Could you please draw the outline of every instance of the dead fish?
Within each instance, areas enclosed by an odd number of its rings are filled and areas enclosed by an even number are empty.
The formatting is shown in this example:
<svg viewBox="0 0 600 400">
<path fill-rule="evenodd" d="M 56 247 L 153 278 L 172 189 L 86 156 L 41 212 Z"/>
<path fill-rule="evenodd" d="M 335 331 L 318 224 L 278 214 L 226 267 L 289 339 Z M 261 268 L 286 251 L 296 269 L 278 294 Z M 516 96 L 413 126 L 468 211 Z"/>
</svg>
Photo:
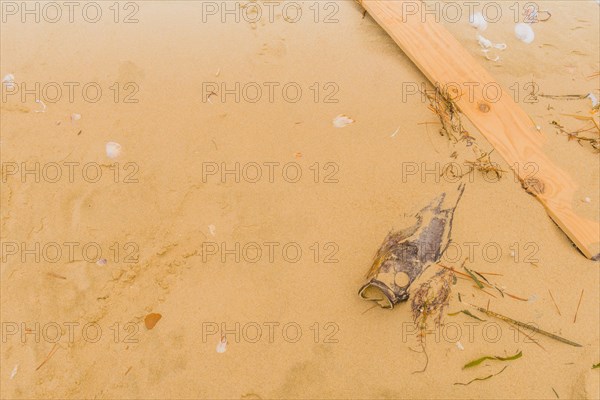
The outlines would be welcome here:
<svg viewBox="0 0 600 400">
<path fill-rule="evenodd" d="M 364 299 L 377 302 L 383 308 L 391 308 L 400 302 L 407 300 L 409 296 L 408 288 L 427 267 L 440 259 L 449 244 L 453 218 L 455 209 L 464 191 L 465 186 L 461 183 L 455 196 L 456 200 L 450 200 L 445 192 L 440 195 L 415 215 L 416 221 L 413 225 L 402 230 L 390 232 L 384 240 L 375 257 L 371 268 L 367 274 L 367 283 L 360 288 L 359 296 Z"/>
</svg>

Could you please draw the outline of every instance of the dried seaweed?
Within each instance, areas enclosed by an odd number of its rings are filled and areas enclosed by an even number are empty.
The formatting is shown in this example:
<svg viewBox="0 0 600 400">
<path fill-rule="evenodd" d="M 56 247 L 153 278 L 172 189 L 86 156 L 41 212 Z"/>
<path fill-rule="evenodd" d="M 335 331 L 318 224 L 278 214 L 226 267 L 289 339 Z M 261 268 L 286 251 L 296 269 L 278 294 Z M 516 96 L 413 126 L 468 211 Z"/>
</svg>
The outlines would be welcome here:
<svg viewBox="0 0 600 400">
<path fill-rule="evenodd" d="M 489 360 L 506 361 L 510 361 L 518 359 L 522 357 L 522 352 L 520 351 L 515 354 L 515 355 L 507 357 L 493 356 L 485 356 L 474 360 L 464 365 L 463 368 L 464 369 L 470 368 L 476 366 L 480 364 L 484 361 Z"/>
<path fill-rule="evenodd" d="M 439 326 L 445 308 L 448 304 L 451 291 L 451 284 L 454 274 L 447 270 L 439 270 L 433 277 L 422 283 L 412 296 L 411 308 L 414 322 L 420 330 L 419 337 L 420 342 L 424 342 L 428 320 L 433 316 L 436 326 Z"/>
<path fill-rule="evenodd" d="M 474 274 L 467 268 L 463 266 L 463 267 L 468 274 L 470 276 L 480 289 L 483 289 L 484 287 L 484 286 Z"/>
<path fill-rule="evenodd" d="M 540 334 L 564 343 L 577 347 L 582 347 L 582 345 L 559 336 L 543 330 L 532 325 L 518 321 L 506 316 L 494 312 L 472 304 L 464 302 L 468 305 L 487 315 L 500 319 L 508 323 L 516 325 L 530 330 Z"/>
<path fill-rule="evenodd" d="M 442 125 L 440 130 L 440 134 L 446 137 L 455 144 L 461 140 L 473 140 L 472 138 L 464 128 L 462 123 L 459 110 L 447 91 L 442 89 L 438 85 L 432 90 L 427 90 L 424 92 L 429 102 L 429 108 L 433 113 L 437 115 Z"/>
<path fill-rule="evenodd" d="M 486 152 L 481 152 L 474 162 L 468 160 L 464 162 L 469 166 L 470 170 L 466 173 L 463 176 L 475 170 L 480 172 L 486 176 L 490 172 L 494 174 L 496 179 L 499 180 L 506 171 L 499 168 L 497 164 L 492 162 L 490 156 L 493 150 L 488 153 Z"/>
<path fill-rule="evenodd" d="M 466 386 L 476 381 L 482 381 L 487 380 L 503 372 L 508 366 L 505 366 L 503 369 L 496 373 L 485 377 L 480 378 L 476 378 L 466 383 L 462 383 L 458 382 L 454 383 L 454 385 L 461 385 Z"/>
<path fill-rule="evenodd" d="M 600 368 L 600 363 L 598 363 L 594 365 L 593 364 L 592 369 L 596 369 Z"/>
<path fill-rule="evenodd" d="M 455 316 L 462 313 L 475 319 L 483 322 L 485 320 L 478 317 L 473 314 L 469 311 L 465 309 L 464 309 L 454 313 L 449 313 L 448 316 Z"/>
<path fill-rule="evenodd" d="M 477 170 L 484 174 L 491 172 L 495 174 L 497 179 L 500 179 L 504 171 L 497 167 L 497 165 L 491 161 L 490 154 L 494 151 L 486 152 L 482 151 L 476 143 L 476 139 L 466 130 L 462 122 L 460 109 L 456 104 L 453 99 L 460 95 L 457 88 L 443 89 L 437 84 L 433 90 L 427 90 L 423 92 L 429 102 L 428 108 L 437 116 L 441 124 L 440 135 L 448 138 L 452 143 L 465 142 L 467 147 L 471 147 L 476 155 L 476 160 L 464 162 L 471 168 L 464 174 L 457 177 L 461 178 L 475 170 Z M 444 173 L 449 171 L 445 168 Z M 453 93 L 449 92 L 453 89 Z"/>
<path fill-rule="evenodd" d="M 567 141 L 577 141 L 578 144 L 582 145 L 585 143 L 589 143 L 593 150 L 600 153 L 600 137 L 597 132 L 595 137 L 584 136 L 584 134 L 596 130 L 600 133 L 600 128 L 594 119 L 590 117 L 589 119 L 594 123 L 593 127 L 581 129 L 574 131 L 568 131 L 564 126 L 553 120 L 551 123 L 557 130 L 557 132 L 567 137 Z"/>
<path fill-rule="evenodd" d="M 508 296 L 514 299 L 522 301 L 528 301 L 528 299 L 518 296 L 511 294 L 500 288 L 497 285 L 486 282 L 479 281 L 479 283 L 489 287 L 494 288 L 499 291 L 504 298 L 504 295 Z M 436 265 L 447 270 L 449 270 L 458 275 L 469 278 L 470 280 L 474 280 L 470 275 L 457 271 L 453 268 L 440 263 L 436 264 Z M 487 291 L 486 294 L 490 294 Z M 477 274 L 482 274 L 481 272 Z M 490 274 L 492 273 L 487 273 Z"/>
</svg>

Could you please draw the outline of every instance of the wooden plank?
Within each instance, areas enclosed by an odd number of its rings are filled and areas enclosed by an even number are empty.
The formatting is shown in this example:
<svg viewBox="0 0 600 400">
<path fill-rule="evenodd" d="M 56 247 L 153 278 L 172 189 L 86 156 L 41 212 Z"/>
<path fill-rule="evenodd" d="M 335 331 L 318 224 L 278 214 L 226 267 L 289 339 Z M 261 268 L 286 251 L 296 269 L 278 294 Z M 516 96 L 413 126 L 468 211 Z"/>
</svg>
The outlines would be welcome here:
<svg viewBox="0 0 600 400">
<path fill-rule="evenodd" d="M 543 151 L 544 136 L 534 125 L 531 119 L 505 91 L 498 101 L 488 102 L 483 92 L 484 85 L 497 82 L 442 25 L 434 22 L 431 15 L 422 21 L 423 13 L 406 12 L 420 6 L 420 2 L 399 0 L 358 0 L 375 20 L 394 40 L 432 83 L 445 87 L 455 86 L 461 92 L 452 94 L 454 102 L 508 163 L 521 180 L 527 180 L 536 197 L 545 207 L 550 216 L 577 246 L 585 256 L 596 260 L 600 259 L 600 223 L 575 214 L 572 205 L 578 185 L 568 174 L 553 163 Z M 534 176 L 524 167 L 534 162 L 538 169 Z M 479 84 L 469 87 L 464 84 Z"/>
</svg>

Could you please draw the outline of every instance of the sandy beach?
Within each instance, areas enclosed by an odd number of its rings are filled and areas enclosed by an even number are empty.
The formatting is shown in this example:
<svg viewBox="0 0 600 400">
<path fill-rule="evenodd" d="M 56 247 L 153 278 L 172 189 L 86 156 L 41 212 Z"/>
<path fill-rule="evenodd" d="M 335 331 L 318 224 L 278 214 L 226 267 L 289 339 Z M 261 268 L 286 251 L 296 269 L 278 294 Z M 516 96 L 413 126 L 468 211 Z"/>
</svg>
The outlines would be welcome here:
<svg viewBox="0 0 600 400">
<path fill-rule="evenodd" d="M 421 88 L 433 87 L 387 33 L 353 0 L 285 2 L 186 1 L 76 2 L 71 10 L 64 3 L 28 2 L 29 15 L 21 2 L 2 1 L 0 78 L 2 82 L 0 153 L 1 157 L 0 394 L 1 399 L 600 399 L 600 343 L 600 271 L 598 262 L 586 259 L 535 198 L 524 189 L 509 165 L 465 117 L 462 122 L 473 140 L 449 140 Z M 474 11 L 500 14 L 481 34 L 493 44 L 507 44 L 483 53 L 464 2 L 438 2 L 441 22 L 541 129 L 546 155 L 579 184 L 571 206 L 579 216 L 600 221 L 600 161 L 597 149 L 599 114 L 593 100 L 600 97 L 600 5 L 595 1 L 537 1 L 540 21 L 529 24 L 536 35 L 530 44 L 515 37 L 514 25 L 523 19 L 524 2 L 475 2 Z M 439 326 L 429 319 L 424 342 L 412 318 L 410 299 L 386 311 L 356 295 L 387 232 L 410 225 L 412 216 L 442 192 L 454 192 L 461 182 L 467 186 L 454 214 L 450 245 L 440 263 L 458 270 Z M 580 344 L 577 348 L 469 308 L 467 301 Z M 469 170 L 479 151 L 488 154 L 499 172 Z M 522 352 L 513 361 L 487 360 L 470 369 L 464 365 L 483 356 L 509 357 Z M 415 288 L 441 268 L 432 264 L 414 284 Z M 449 22 L 449 3 L 460 5 L 461 17 Z M 482 290 L 462 267 L 489 281 Z"/>
</svg>

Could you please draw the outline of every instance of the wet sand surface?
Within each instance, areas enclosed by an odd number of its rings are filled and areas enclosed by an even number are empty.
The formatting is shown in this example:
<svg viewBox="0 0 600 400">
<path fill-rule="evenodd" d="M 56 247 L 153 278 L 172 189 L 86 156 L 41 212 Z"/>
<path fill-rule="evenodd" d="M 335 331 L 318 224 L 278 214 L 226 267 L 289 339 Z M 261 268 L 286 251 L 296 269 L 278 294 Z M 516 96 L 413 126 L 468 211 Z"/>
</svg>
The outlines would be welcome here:
<svg viewBox="0 0 600 400">
<path fill-rule="evenodd" d="M 455 190 L 459 180 L 439 175 L 450 162 L 461 164 L 476 157 L 470 146 L 440 136 L 438 120 L 420 94 L 407 94 L 408 84 L 420 86 L 426 79 L 387 35 L 354 1 L 302 2 L 302 16 L 293 24 L 294 9 L 274 6 L 272 23 L 265 3 L 253 6 L 264 14 L 257 23 L 222 21 L 222 2 L 213 16 L 205 1 L 119 3 L 118 23 L 111 3 L 99 2 L 103 13 L 97 23 L 89 23 L 77 11 L 71 24 L 65 14 L 58 23 L 21 21 L 19 13 L 2 23 L 0 75 L 14 74 L 17 88 L 45 88 L 45 111 L 34 95 L 6 94 L 1 103 L 2 153 L 1 228 L 2 249 L 1 292 L 2 345 L 0 374 L 2 398 L 190 399 L 195 398 L 467 398 L 506 399 L 600 398 L 599 371 L 590 367 L 600 361 L 599 264 L 582 256 L 534 197 L 525 192 L 499 154 L 490 155 L 505 173 L 500 180 L 476 171 L 460 179 L 468 185 L 453 220 L 452 246 L 442 262 L 459 268 L 464 258 L 469 269 L 499 274 L 486 277 L 527 302 L 480 290 L 469 280 L 457 279 L 446 314 L 464 309 L 456 297 L 490 309 L 580 343 L 580 349 L 534 334 L 535 344 L 512 326 L 476 312 L 483 322 L 462 314 L 444 317 L 440 328 L 431 325 L 426 341 L 428 366 L 420 349 L 408 302 L 384 311 L 357 297 L 376 250 L 388 232 L 410 224 L 410 217 L 441 192 Z M 551 1 L 538 3 L 553 14 L 549 21 L 532 24 L 537 38 L 529 45 L 515 39 L 512 3 L 502 2 L 503 17 L 482 34 L 488 39 L 507 44 L 498 63 L 485 60 L 466 15 L 447 27 L 541 127 L 549 157 L 580 184 L 573 208 L 590 219 L 599 220 L 599 157 L 590 146 L 558 133 L 553 121 L 571 131 L 589 128 L 593 123 L 564 115 L 594 116 L 590 99 L 566 100 L 531 95 L 599 94 L 599 5 L 593 1 Z M 463 371 L 462 365 L 484 355 L 510 356 L 521 350 L 524 356 L 511 362 L 490 361 Z M 482 151 L 493 149 L 468 121 L 464 124 Z M 117 142 L 122 149 L 117 158 L 106 157 L 106 142 Z M 342 113 L 356 122 L 336 129 L 331 122 Z M 163 315 L 150 331 L 143 323 L 149 312 Z M 506 365 L 501 375 L 465 386 L 454 384 L 498 373 Z M 223 333 L 227 336 L 226 353 L 215 351 Z M 63 88 L 60 98 L 52 103 L 54 83 Z M 37 183 L 35 172 L 23 175 L 23 168 L 40 169 Z"/>
</svg>

